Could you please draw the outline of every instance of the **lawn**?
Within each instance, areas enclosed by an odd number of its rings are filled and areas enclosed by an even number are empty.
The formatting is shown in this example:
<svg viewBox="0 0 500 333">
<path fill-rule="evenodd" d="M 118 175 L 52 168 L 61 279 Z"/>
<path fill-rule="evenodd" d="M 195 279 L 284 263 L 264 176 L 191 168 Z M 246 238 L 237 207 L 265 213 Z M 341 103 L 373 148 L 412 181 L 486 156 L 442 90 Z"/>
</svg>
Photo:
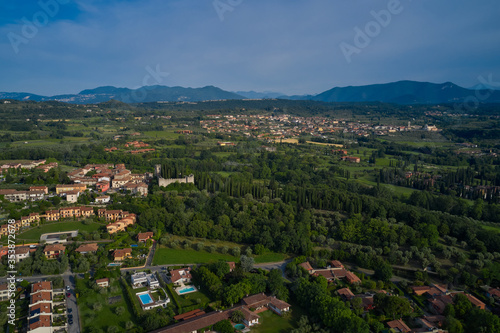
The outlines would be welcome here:
<svg viewBox="0 0 500 333">
<path fill-rule="evenodd" d="M 206 263 L 214 261 L 222 260 L 227 261 L 237 261 L 240 259 L 228 254 L 224 255 L 219 253 L 211 253 L 204 251 L 197 251 L 193 249 L 182 249 L 162 248 L 158 248 L 155 252 L 153 260 L 153 265 L 179 264 L 183 264 Z"/>
<path fill-rule="evenodd" d="M 261 263 L 278 262 L 282 261 L 286 259 L 286 255 L 281 253 L 279 253 L 267 252 L 260 255 L 256 255 L 255 258 L 255 263 Z"/>
<path fill-rule="evenodd" d="M 28 240 L 39 241 L 41 235 L 45 233 L 59 232 L 66 231 L 77 230 L 91 232 L 98 230 L 102 225 L 97 223 L 91 223 L 87 225 L 80 221 L 75 221 L 73 222 L 58 222 L 39 226 L 27 231 L 20 234 L 17 238 L 23 240 Z"/>
<path fill-rule="evenodd" d="M 86 333 L 86 328 L 94 327 L 98 328 L 106 332 L 109 326 L 116 326 L 120 329 L 117 331 L 125 331 L 125 322 L 131 321 L 137 324 L 130 308 L 126 300 L 127 296 L 118 279 L 112 280 L 111 285 L 105 294 L 101 294 L 100 292 L 96 292 L 88 286 L 87 281 L 82 279 L 77 279 L 77 289 L 82 292 L 77 300 L 82 324 Z M 108 297 L 121 296 L 121 300 L 113 304 L 108 304 Z M 103 307 L 99 310 L 94 312 L 93 305 L 99 302 Z M 124 310 L 123 314 L 119 315 L 115 312 L 117 307 L 122 307 Z"/>
<path fill-rule="evenodd" d="M 284 333 L 289 332 L 295 327 L 292 323 L 292 316 L 286 317 L 282 317 L 269 310 L 259 314 L 260 318 L 259 321 L 259 325 L 256 327 L 251 329 L 251 332 L 266 333 Z"/>
<path fill-rule="evenodd" d="M 240 258 L 228 254 L 214 253 L 210 253 L 206 251 L 197 251 L 193 249 L 174 249 L 161 247 L 156 250 L 153 260 L 153 265 L 182 264 L 196 264 L 207 263 L 221 260 L 238 262 Z M 279 262 L 284 260 L 286 256 L 283 254 L 269 252 L 261 255 L 254 256 L 256 263 Z"/>
<path fill-rule="evenodd" d="M 500 233 L 500 226 L 483 225 L 481 225 L 482 228 L 488 231 L 491 231 L 496 233 Z"/>
</svg>

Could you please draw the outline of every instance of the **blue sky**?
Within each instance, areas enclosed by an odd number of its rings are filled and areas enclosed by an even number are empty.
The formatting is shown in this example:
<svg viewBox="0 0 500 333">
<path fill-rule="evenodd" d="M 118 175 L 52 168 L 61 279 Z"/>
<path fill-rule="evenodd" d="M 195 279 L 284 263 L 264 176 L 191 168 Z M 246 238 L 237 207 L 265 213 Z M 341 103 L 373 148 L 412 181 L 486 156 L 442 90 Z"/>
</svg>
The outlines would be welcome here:
<svg viewBox="0 0 500 333">
<path fill-rule="evenodd" d="M 336 86 L 359 85 L 407 80 L 427 81 L 439 83 L 449 81 L 468 88 L 480 83 L 478 78 L 492 76 L 493 81 L 500 82 L 500 19 L 500 0 L 485 0 L 474 2 L 467 0 L 243 0 L 98 0 L 74 1 L 69 0 L 15 1 L 0 0 L 0 91 L 22 91 L 46 95 L 76 93 L 84 89 L 107 85 L 135 88 L 147 83 L 171 86 L 200 87 L 212 84 L 226 90 L 276 91 L 288 94 L 318 93 Z M 27 28 L 35 22 L 36 32 Z M 379 23 L 372 13 L 379 13 Z M 161 74 L 151 75 L 157 68 Z"/>
</svg>

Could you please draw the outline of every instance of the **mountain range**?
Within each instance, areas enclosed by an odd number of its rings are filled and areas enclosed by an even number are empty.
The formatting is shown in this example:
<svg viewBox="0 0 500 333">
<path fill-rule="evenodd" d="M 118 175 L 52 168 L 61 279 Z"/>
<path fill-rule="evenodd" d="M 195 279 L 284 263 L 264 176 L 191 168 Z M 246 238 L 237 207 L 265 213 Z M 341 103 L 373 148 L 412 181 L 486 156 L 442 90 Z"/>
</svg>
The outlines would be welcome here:
<svg viewBox="0 0 500 333">
<path fill-rule="evenodd" d="M 156 102 L 162 101 L 175 102 L 192 102 L 212 100 L 275 98 L 297 100 L 309 100 L 325 102 L 381 102 L 401 104 L 426 104 L 474 102 L 500 103 L 500 90 L 486 89 L 477 86 L 472 89 L 466 89 L 450 82 L 439 84 L 426 82 L 406 81 L 400 81 L 391 83 L 359 86 L 336 87 L 316 95 L 304 95 L 288 96 L 275 92 L 265 92 L 245 91 L 229 92 L 213 86 L 198 88 L 170 87 L 164 86 L 147 86 L 136 89 L 122 88 L 107 86 L 84 90 L 76 94 L 71 94 L 51 96 L 43 96 L 21 92 L 0 92 L 0 99 L 7 99 L 41 101 L 54 100 L 77 104 L 91 104 L 115 100 L 127 103 Z"/>
</svg>

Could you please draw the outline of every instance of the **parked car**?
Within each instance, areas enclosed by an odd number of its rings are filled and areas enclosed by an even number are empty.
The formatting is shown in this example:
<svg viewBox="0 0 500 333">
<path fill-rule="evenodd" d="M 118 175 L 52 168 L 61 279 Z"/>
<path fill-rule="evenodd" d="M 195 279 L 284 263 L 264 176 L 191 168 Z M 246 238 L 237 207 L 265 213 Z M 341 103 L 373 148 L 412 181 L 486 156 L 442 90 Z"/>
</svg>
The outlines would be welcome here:
<svg viewBox="0 0 500 333">
<path fill-rule="evenodd" d="M 72 308 L 68 308 L 67 311 L 68 313 L 72 313 Z"/>
<path fill-rule="evenodd" d="M 69 297 L 71 296 L 71 293 L 67 292 L 69 293 L 66 293 L 66 296 Z"/>
<path fill-rule="evenodd" d="M 17 281 L 15 282 L 21 282 L 25 281 L 21 278 L 19 278 L 15 280 Z"/>
<path fill-rule="evenodd" d="M 68 286 L 70 285 L 66 286 L 66 290 L 69 291 L 70 291 L 70 286 Z"/>
</svg>

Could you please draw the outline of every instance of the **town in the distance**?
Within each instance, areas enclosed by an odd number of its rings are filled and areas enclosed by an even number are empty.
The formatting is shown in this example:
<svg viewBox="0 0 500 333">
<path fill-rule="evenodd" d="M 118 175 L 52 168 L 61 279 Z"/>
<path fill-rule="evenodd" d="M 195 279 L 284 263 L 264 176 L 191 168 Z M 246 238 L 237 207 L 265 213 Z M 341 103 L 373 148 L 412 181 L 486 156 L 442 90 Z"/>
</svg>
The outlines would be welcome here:
<svg viewBox="0 0 500 333">
<path fill-rule="evenodd" d="M 135 103 L 129 104 L 113 100 L 94 104 L 71 104 L 55 101 L 21 101 L 5 98 L 0 103 L 0 332 L 77 333 L 310 332 L 428 332 L 500 332 L 500 105 L 484 104 L 465 109 L 453 104 L 330 103 L 317 101 L 270 99 Z"/>
</svg>

